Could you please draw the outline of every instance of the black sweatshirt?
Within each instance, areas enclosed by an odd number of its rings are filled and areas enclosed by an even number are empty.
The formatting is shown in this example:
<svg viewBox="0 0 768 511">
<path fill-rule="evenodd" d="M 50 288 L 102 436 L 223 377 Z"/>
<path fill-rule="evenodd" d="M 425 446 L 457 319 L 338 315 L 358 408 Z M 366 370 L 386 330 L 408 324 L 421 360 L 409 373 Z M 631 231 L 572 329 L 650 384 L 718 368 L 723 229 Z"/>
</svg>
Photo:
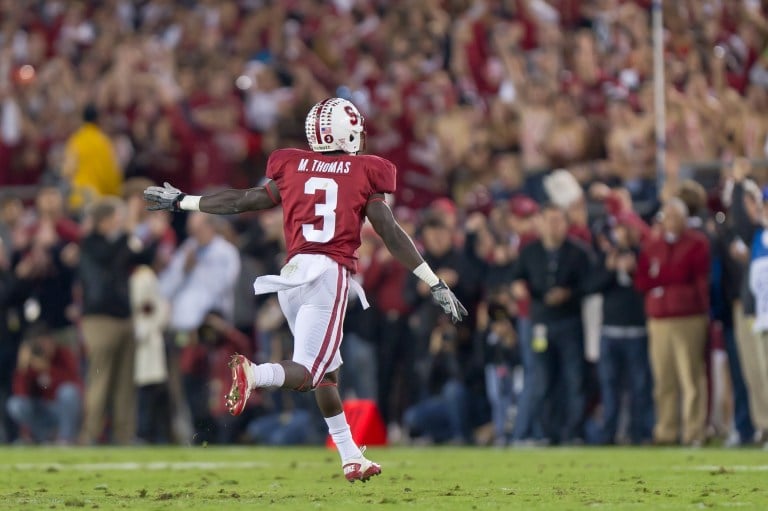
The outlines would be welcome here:
<svg viewBox="0 0 768 511">
<path fill-rule="evenodd" d="M 744 204 L 744 188 L 742 182 L 736 182 L 733 187 L 731 205 L 728 216 L 736 235 L 745 243 L 750 251 L 755 233 L 762 227 L 759 223 L 754 223 L 750 218 Z M 741 283 L 740 297 L 743 309 L 745 314 L 754 314 L 755 307 L 754 298 L 749 287 L 749 262 L 744 266 L 740 285 Z"/>
<path fill-rule="evenodd" d="M 134 266 L 142 263 L 147 264 L 151 262 L 155 246 L 136 253 L 130 248 L 127 235 L 122 235 L 113 241 L 97 233 L 92 233 L 82 240 L 79 273 L 83 294 L 83 315 L 105 315 L 120 318 L 130 318 L 131 312 L 129 289 L 129 279 Z"/>
<path fill-rule="evenodd" d="M 617 272 L 605 268 L 605 256 L 603 255 L 590 277 L 588 285 L 588 292 L 603 293 L 603 325 L 608 326 L 631 327 L 646 327 L 646 317 L 644 307 L 644 296 L 634 288 L 631 276 L 626 283 L 621 283 Z"/>
<path fill-rule="evenodd" d="M 557 251 L 547 251 L 539 239 L 523 248 L 513 271 L 513 280 L 522 280 L 526 282 L 531 296 L 531 318 L 534 323 L 549 323 L 566 319 L 581 318 L 581 301 L 591 269 L 591 264 L 587 251 L 577 243 L 567 238 Z M 559 306 L 548 306 L 543 301 L 546 294 L 555 287 L 562 287 L 571 290 L 571 297 Z"/>
</svg>

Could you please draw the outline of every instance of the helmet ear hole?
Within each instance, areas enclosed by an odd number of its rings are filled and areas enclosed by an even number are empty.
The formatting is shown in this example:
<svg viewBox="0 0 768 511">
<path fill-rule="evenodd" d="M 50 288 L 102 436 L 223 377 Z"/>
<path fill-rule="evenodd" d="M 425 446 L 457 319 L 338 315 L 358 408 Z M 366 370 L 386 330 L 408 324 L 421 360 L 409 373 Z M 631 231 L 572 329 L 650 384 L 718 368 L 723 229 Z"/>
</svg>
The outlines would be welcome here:
<svg viewBox="0 0 768 511">
<path fill-rule="evenodd" d="M 351 133 L 349 136 L 349 141 L 352 142 L 353 142 L 355 138 L 354 136 L 355 135 Z"/>
</svg>

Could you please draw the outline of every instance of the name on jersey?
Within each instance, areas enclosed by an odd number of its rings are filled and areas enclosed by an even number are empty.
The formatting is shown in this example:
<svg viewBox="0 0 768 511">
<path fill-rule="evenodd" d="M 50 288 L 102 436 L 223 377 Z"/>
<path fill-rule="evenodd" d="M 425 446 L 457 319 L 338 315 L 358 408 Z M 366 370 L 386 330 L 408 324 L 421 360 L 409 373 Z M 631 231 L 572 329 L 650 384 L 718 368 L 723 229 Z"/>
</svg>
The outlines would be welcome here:
<svg viewBox="0 0 768 511">
<path fill-rule="evenodd" d="M 310 159 L 306 158 L 301 158 L 298 167 L 298 172 L 311 172 L 343 174 L 348 174 L 350 171 L 351 162 L 347 161 L 336 161 L 330 162 L 320 161 L 312 159 L 310 164 Z"/>
</svg>

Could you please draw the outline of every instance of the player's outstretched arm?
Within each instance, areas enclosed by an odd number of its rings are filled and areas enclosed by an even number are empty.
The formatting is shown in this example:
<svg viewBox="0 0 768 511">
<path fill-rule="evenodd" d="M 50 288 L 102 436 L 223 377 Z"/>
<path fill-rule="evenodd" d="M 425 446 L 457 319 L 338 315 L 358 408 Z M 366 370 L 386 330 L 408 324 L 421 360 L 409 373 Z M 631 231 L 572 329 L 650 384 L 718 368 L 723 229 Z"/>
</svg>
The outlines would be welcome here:
<svg viewBox="0 0 768 511">
<path fill-rule="evenodd" d="M 160 210 L 177 211 L 184 210 L 226 215 L 272 208 L 281 202 L 279 191 L 274 181 L 268 181 L 264 186 L 241 190 L 230 189 L 204 196 L 196 196 L 188 195 L 166 182 L 163 187 L 155 186 L 148 187 L 144 192 L 144 199 L 151 204 L 146 209 L 153 210 Z"/>
<path fill-rule="evenodd" d="M 390 208 L 386 203 L 383 195 L 378 194 L 371 197 L 366 206 L 366 215 L 374 229 L 382 239 L 387 248 L 397 260 L 409 269 L 413 271 L 425 262 L 409 236 L 396 221 Z"/>
<path fill-rule="evenodd" d="M 390 208 L 386 203 L 382 194 L 375 194 L 370 198 L 366 207 L 366 215 L 375 230 L 382 239 L 385 245 L 395 258 L 409 269 L 418 277 L 430 286 L 433 298 L 446 314 L 450 315 L 453 322 L 461 321 L 467 315 L 467 311 L 448 287 L 432 270 L 419 253 L 410 237 L 395 220 Z"/>
</svg>

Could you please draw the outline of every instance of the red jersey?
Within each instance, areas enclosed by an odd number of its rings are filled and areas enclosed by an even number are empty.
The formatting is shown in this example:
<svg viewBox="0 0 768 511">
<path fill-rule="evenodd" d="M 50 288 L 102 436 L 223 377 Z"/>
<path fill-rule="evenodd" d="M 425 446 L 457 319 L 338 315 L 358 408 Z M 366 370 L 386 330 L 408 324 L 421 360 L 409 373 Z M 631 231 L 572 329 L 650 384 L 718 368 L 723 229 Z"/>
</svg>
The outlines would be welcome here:
<svg viewBox="0 0 768 511">
<path fill-rule="evenodd" d="M 394 165 L 386 159 L 370 155 L 327 154 L 297 149 L 280 149 L 271 153 L 267 166 L 266 176 L 274 181 L 280 192 L 284 215 L 284 230 L 289 260 L 297 254 L 324 254 L 356 273 L 357 267 L 357 250 L 361 243 L 361 229 L 365 214 L 365 207 L 371 195 L 379 193 L 394 193 L 396 186 L 396 170 Z"/>
</svg>

